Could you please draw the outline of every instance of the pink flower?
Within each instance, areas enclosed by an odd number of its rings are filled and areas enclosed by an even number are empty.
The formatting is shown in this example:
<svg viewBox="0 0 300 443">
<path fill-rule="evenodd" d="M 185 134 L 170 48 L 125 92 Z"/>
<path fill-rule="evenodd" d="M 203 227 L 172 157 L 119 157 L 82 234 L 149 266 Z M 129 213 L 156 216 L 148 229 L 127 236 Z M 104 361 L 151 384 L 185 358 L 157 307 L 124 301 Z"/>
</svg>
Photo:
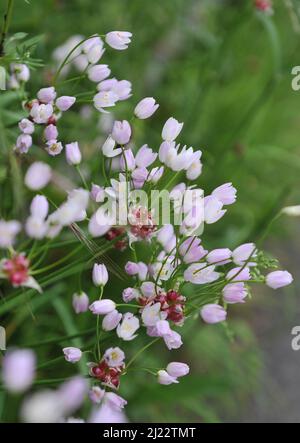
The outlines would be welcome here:
<svg viewBox="0 0 300 443">
<path fill-rule="evenodd" d="M 237 267 L 232 269 L 227 273 L 226 278 L 228 280 L 236 282 L 242 281 L 246 281 L 251 279 L 250 270 L 248 267 Z"/>
<path fill-rule="evenodd" d="M 244 283 L 233 283 L 226 285 L 223 289 L 223 297 L 225 302 L 230 304 L 237 303 L 244 303 L 244 299 L 245 299 L 247 295 L 247 291 L 245 287 Z"/>
<path fill-rule="evenodd" d="M 2 219 L 0 219 L 0 248 L 11 248 L 15 241 L 15 238 L 17 235 L 21 230 L 21 223 L 15 220 L 6 221 Z"/>
<path fill-rule="evenodd" d="M 111 407 L 118 409 L 116 410 L 120 410 L 122 409 L 127 405 L 127 401 L 120 396 L 113 392 L 107 392 L 105 395 L 105 401 L 109 403 Z"/>
<path fill-rule="evenodd" d="M 74 143 L 66 144 L 65 149 L 66 147 L 66 158 L 67 162 L 71 165 L 79 165 L 81 161 L 82 158 L 78 143 L 79 142 L 72 142 Z"/>
<path fill-rule="evenodd" d="M 57 99 L 55 104 L 60 111 L 64 112 L 68 110 L 73 106 L 76 101 L 76 98 L 72 96 L 62 96 Z"/>
<path fill-rule="evenodd" d="M 108 277 L 108 272 L 106 266 L 103 264 L 94 264 L 92 278 L 93 276 L 93 283 L 97 286 L 105 286 L 108 281 L 109 275 Z"/>
<path fill-rule="evenodd" d="M 115 310 L 116 306 L 115 302 L 109 299 L 102 299 L 104 300 L 99 300 L 92 303 L 89 307 L 90 310 L 93 314 L 98 315 L 105 315 Z"/>
<path fill-rule="evenodd" d="M 34 162 L 28 169 L 26 173 L 24 182 L 27 187 L 32 190 L 39 190 L 45 187 L 51 179 L 52 175 L 51 167 L 47 164 L 42 162 Z"/>
<path fill-rule="evenodd" d="M 127 144 L 129 142 L 131 135 L 131 128 L 129 123 L 125 120 L 121 121 L 115 121 L 113 126 L 112 133 L 112 137 L 118 144 L 123 145 Z"/>
<path fill-rule="evenodd" d="M 213 265 L 207 266 L 207 264 L 205 263 L 194 263 L 189 266 L 184 272 L 184 277 L 185 281 L 188 281 L 195 284 L 205 284 L 210 283 L 215 281 L 219 278 L 220 274 L 219 273 L 215 271 L 215 266 Z"/>
<path fill-rule="evenodd" d="M 145 143 L 139 150 L 136 155 L 135 159 L 137 167 L 142 167 L 146 168 L 152 164 L 156 159 L 158 154 L 153 152 L 151 148 L 150 148 Z"/>
<path fill-rule="evenodd" d="M 293 278 L 291 274 L 287 271 L 273 271 L 266 276 L 266 282 L 267 286 L 272 287 L 270 288 L 277 289 L 286 286 L 292 283 L 293 282 Z"/>
<path fill-rule="evenodd" d="M 208 196 L 204 198 L 204 218 L 206 223 L 208 224 L 212 224 L 216 222 L 223 217 L 227 210 L 223 210 L 223 203 L 214 196 Z"/>
<path fill-rule="evenodd" d="M 113 347 L 115 348 L 110 348 L 105 351 L 104 355 L 104 359 L 108 366 L 111 367 L 119 367 L 123 366 L 125 358 L 125 355 L 123 351 L 118 347 Z"/>
<path fill-rule="evenodd" d="M 32 145 L 32 139 L 31 135 L 23 133 L 19 136 L 18 137 L 16 141 L 16 151 L 17 151 L 22 154 L 24 154 L 28 153 L 29 149 Z"/>
<path fill-rule="evenodd" d="M 179 382 L 176 378 L 176 377 L 171 376 L 167 371 L 163 370 L 159 370 L 157 374 L 158 376 L 158 383 L 164 385 L 169 385 L 175 383 L 179 383 Z"/>
<path fill-rule="evenodd" d="M 87 311 L 89 306 L 89 299 L 86 293 L 82 292 L 78 294 L 76 292 L 73 296 L 72 305 L 76 313 L 77 314 L 82 313 Z"/>
<path fill-rule="evenodd" d="M 82 352 L 79 348 L 73 347 L 67 347 L 62 349 L 65 356 L 65 360 L 68 362 L 73 363 L 79 362 L 82 356 Z"/>
<path fill-rule="evenodd" d="M 141 287 L 141 291 L 144 296 L 148 298 L 154 296 L 155 294 L 155 283 L 150 281 L 146 281 L 142 283 Z"/>
<path fill-rule="evenodd" d="M 183 344 L 182 341 L 180 334 L 174 331 L 171 331 L 170 333 L 163 336 L 164 341 L 166 345 L 169 350 L 176 349 L 180 348 L 182 345 Z"/>
<path fill-rule="evenodd" d="M 230 263 L 231 259 L 232 252 L 227 248 L 218 248 L 220 249 L 216 249 L 209 252 L 206 257 L 206 261 L 211 264 L 222 265 L 229 263 Z"/>
<path fill-rule="evenodd" d="M 89 68 L 88 71 L 88 79 L 92 81 L 98 83 L 102 81 L 110 75 L 111 71 L 108 66 L 109 65 L 101 64 L 99 65 L 95 65 Z"/>
<path fill-rule="evenodd" d="M 54 140 L 56 140 L 58 136 L 58 131 L 56 126 L 52 124 L 51 124 L 47 126 L 44 131 L 44 136 L 47 141 Z"/>
<path fill-rule="evenodd" d="M 122 171 L 126 171 L 126 169 L 129 171 L 133 171 L 135 168 L 135 159 L 133 153 L 131 149 L 127 149 L 122 152 L 120 159 L 120 167 Z"/>
<path fill-rule="evenodd" d="M 162 133 L 162 139 L 168 142 L 173 142 L 178 136 L 182 129 L 183 125 L 183 123 L 179 123 L 175 118 L 171 117 L 166 122 L 163 128 Z"/>
<path fill-rule="evenodd" d="M 160 106 L 158 105 L 153 97 L 149 97 L 142 99 L 137 105 L 134 111 L 134 114 L 140 119 L 146 119 L 153 115 L 158 108 Z"/>
<path fill-rule="evenodd" d="M 229 205 L 235 203 L 237 190 L 232 186 L 232 183 L 226 183 L 216 188 L 211 194 L 215 197 L 225 205 Z"/>
<path fill-rule="evenodd" d="M 232 256 L 234 263 L 240 266 L 244 265 L 250 258 L 255 258 L 257 254 L 256 254 L 255 250 L 256 248 L 254 243 L 248 243 L 240 246 L 233 250 L 232 255 Z M 254 266 L 257 264 L 254 262 L 249 262 L 248 261 L 247 266 Z"/>
<path fill-rule="evenodd" d="M 54 87 L 47 87 L 49 88 L 44 88 L 40 89 L 37 95 L 38 98 L 40 102 L 47 104 L 51 103 L 55 100 L 56 96 L 56 92 Z"/>
<path fill-rule="evenodd" d="M 33 122 L 26 118 L 23 118 L 19 123 L 19 127 L 21 131 L 25 134 L 29 134 L 30 135 L 34 132 L 35 128 Z"/>
<path fill-rule="evenodd" d="M 201 309 L 200 314 L 202 318 L 206 323 L 213 324 L 217 323 L 222 322 L 226 319 L 227 313 L 223 307 L 217 304 L 207 304 Z"/>
<path fill-rule="evenodd" d="M 138 298 L 140 295 L 139 291 L 138 290 L 134 288 L 128 287 L 129 288 L 124 289 L 122 293 L 122 297 L 124 302 L 127 303 Z"/>
<path fill-rule="evenodd" d="M 42 195 L 36 195 L 33 199 L 31 203 L 30 210 L 32 215 L 41 219 L 44 220 L 47 216 L 49 208 L 49 205 L 46 197 Z"/>
<path fill-rule="evenodd" d="M 94 96 L 93 100 L 95 108 L 99 111 L 104 113 L 108 111 L 103 110 L 105 109 L 104 108 L 116 106 L 115 105 L 119 98 L 117 94 L 114 91 L 110 90 L 108 91 L 101 91 Z"/>
<path fill-rule="evenodd" d="M 166 370 L 170 376 L 175 377 L 175 378 L 184 376 L 188 374 L 189 372 L 189 367 L 187 364 L 179 362 L 172 362 L 168 364 Z"/>
<path fill-rule="evenodd" d="M 19 393 L 23 392 L 29 388 L 34 380 L 36 367 L 36 359 L 35 355 L 31 350 L 25 349 L 16 349 L 7 352 L 3 359 L 2 368 L 2 376 L 3 382 L 7 390 L 14 393 Z"/>
<path fill-rule="evenodd" d="M 32 107 L 30 113 L 30 114 L 36 124 L 43 124 L 47 123 L 50 117 L 52 116 L 53 112 L 53 108 L 51 104 L 41 104 L 35 103 Z"/>
<path fill-rule="evenodd" d="M 192 263 L 198 261 L 206 255 L 207 251 L 200 245 L 201 241 L 199 238 L 195 237 L 189 237 L 180 245 L 179 250 L 180 255 L 183 256 L 183 261 L 186 263 Z"/>
<path fill-rule="evenodd" d="M 97 386 L 93 386 L 90 390 L 89 393 L 89 397 L 92 402 L 96 404 L 100 404 L 103 399 L 105 395 L 105 390 L 104 390 Z"/>
<path fill-rule="evenodd" d="M 113 48 L 117 50 L 123 50 L 127 49 L 129 44 L 131 41 L 132 33 L 124 31 L 113 31 L 106 34 L 105 39 L 106 43 Z"/>
<path fill-rule="evenodd" d="M 148 175 L 148 171 L 147 169 L 143 167 L 138 167 L 140 168 L 136 168 L 132 173 L 132 177 L 133 183 L 135 189 L 141 189 L 143 186 L 146 180 Z"/>
<path fill-rule="evenodd" d="M 62 143 L 56 140 L 50 140 L 46 143 L 47 147 L 46 150 L 50 156 L 56 156 L 60 154 L 63 149 L 63 147 Z"/>
<path fill-rule="evenodd" d="M 90 194 L 91 198 L 96 202 L 99 203 L 104 201 L 105 199 L 105 192 L 104 188 L 98 185 L 94 184 L 92 184 L 92 188 Z"/>
<path fill-rule="evenodd" d="M 114 330 L 118 325 L 120 322 L 122 318 L 122 314 L 120 313 L 115 309 L 114 310 L 105 315 L 102 322 L 102 326 L 103 330 L 108 331 Z"/>
<path fill-rule="evenodd" d="M 128 261 L 125 266 L 125 271 L 127 274 L 132 276 L 138 274 L 139 270 L 139 268 L 138 264 L 134 262 Z"/>
</svg>

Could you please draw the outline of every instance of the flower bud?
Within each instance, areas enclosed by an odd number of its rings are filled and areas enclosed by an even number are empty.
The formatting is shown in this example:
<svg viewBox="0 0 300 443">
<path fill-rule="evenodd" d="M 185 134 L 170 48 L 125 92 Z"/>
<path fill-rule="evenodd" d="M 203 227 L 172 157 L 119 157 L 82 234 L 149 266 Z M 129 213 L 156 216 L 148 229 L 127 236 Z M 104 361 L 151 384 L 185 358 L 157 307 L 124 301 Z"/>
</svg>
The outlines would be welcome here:
<svg viewBox="0 0 300 443">
<path fill-rule="evenodd" d="M 158 108 L 160 104 L 156 104 L 155 99 L 152 97 L 146 97 L 138 103 L 134 111 L 134 114 L 140 119 L 146 119 L 153 115 Z"/>
<path fill-rule="evenodd" d="M 96 301 L 89 306 L 90 311 L 94 314 L 97 315 L 105 315 L 115 310 L 116 306 L 115 302 L 109 299 L 104 299 L 102 300 Z"/>
<path fill-rule="evenodd" d="M 288 285 L 292 283 L 293 279 L 292 275 L 287 271 L 273 271 L 266 276 L 266 284 L 273 289 L 277 289 Z"/>
<path fill-rule="evenodd" d="M 75 293 L 73 296 L 72 305 L 77 315 L 78 314 L 87 311 L 89 306 L 89 299 L 86 293 L 82 292 L 79 294 Z"/>
<path fill-rule="evenodd" d="M 79 348 L 73 347 L 67 347 L 62 349 L 65 356 L 65 359 L 67 362 L 74 363 L 78 362 L 81 358 L 82 356 L 82 352 Z"/>
<path fill-rule="evenodd" d="M 56 105 L 59 110 L 63 112 L 64 112 L 71 108 L 76 101 L 76 98 L 71 96 L 60 96 L 56 101 Z"/>
<path fill-rule="evenodd" d="M 103 264 L 94 264 L 92 276 L 93 280 L 93 283 L 97 286 L 105 286 L 108 281 L 109 275 L 108 277 L 108 272 L 106 266 Z"/>
<path fill-rule="evenodd" d="M 66 147 L 66 158 L 67 162 L 71 165 L 75 165 L 75 166 L 80 164 L 82 158 L 78 143 L 79 142 L 72 142 L 74 143 L 66 144 L 65 149 Z"/>
<path fill-rule="evenodd" d="M 187 364 L 179 362 L 172 362 L 168 364 L 166 370 L 170 376 L 175 377 L 175 378 L 184 376 L 188 374 L 189 372 L 189 367 Z"/>
</svg>

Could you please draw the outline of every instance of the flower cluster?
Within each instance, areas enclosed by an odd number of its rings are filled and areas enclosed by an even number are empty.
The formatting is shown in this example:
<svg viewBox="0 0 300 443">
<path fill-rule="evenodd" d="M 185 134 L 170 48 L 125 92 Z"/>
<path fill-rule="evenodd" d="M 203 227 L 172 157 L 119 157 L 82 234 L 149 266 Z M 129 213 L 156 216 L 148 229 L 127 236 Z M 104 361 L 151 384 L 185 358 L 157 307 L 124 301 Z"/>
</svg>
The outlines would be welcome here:
<svg viewBox="0 0 300 443">
<path fill-rule="evenodd" d="M 136 148 L 133 138 L 135 119 L 149 119 L 160 107 L 153 97 L 147 97 L 136 103 L 129 120 L 116 120 L 95 161 L 102 162 L 101 183 L 87 182 L 78 167 L 84 159 L 77 141 L 65 145 L 67 163 L 78 169 L 82 184 L 69 191 L 64 199 L 54 203 L 41 193 L 32 198 L 25 221 L 0 219 L 0 246 L 6 256 L 0 261 L 0 277 L 13 287 L 26 286 L 42 291 L 33 276 L 50 268 L 40 269 L 34 253 L 35 244 L 46 239 L 49 246 L 64 228 L 69 228 L 93 254 L 86 264 L 94 290 L 89 293 L 82 291 L 80 284 L 72 298 L 72 307 L 76 315 L 85 315 L 95 327 L 91 339 L 80 349 L 78 345 L 64 347 L 62 351 L 65 361 L 79 367 L 85 378 L 78 376 L 64 383 L 56 389 L 38 392 L 27 398 L 22 406 L 22 416 L 25 421 L 79 421 L 70 417 L 88 396 L 91 402 L 91 411 L 87 421 L 98 422 L 110 416 L 117 420 L 125 420 L 122 411 L 127 401 L 117 394 L 132 365 L 137 364 L 135 369 L 152 374 L 160 385 L 178 384 L 180 378 L 188 375 L 190 369 L 186 363 L 173 361 L 158 368 L 138 367 L 138 357 L 150 346 L 160 342 L 170 351 L 180 348 L 184 341 L 184 324 L 200 317 L 207 325 L 225 322 L 231 305 L 246 302 L 253 282 L 264 283 L 273 290 L 288 285 L 294 280 L 289 272 L 275 269 L 273 261 L 265 259 L 257 244 L 248 242 L 231 249 L 225 247 L 209 250 L 205 243 L 204 228 L 219 221 L 227 212 L 227 207 L 235 203 L 238 192 L 230 182 L 222 184 L 206 195 L 200 187 L 199 180 L 202 170 L 202 151 L 176 142 L 183 129 L 183 124 L 171 116 L 162 127 L 160 147 L 156 150 L 146 144 Z M 62 61 L 60 73 L 70 67 L 66 63 L 72 55 L 72 63 L 92 81 L 97 83 L 98 91 L 93 100 L 96 108 L 101 111 L 131 96 L 130 82 L 108 79 L 111 69 L 98 63 L 104 52 L 104 41 L 97 35 L 87 39 L 77 37 L 55 51 L 55 60 Z M 32 143 L 32 136 L 38 124 L 43 126 L 47 153 L 52 156 L 59 154 L 64 148 L 58 137 L 57 120 L 75 104 L 76 96 L 58 96 L 55 86 L 39 89 L 36 98 L 25 105 L 29 115 L 18 124 L 22 134 L 17 138 L 16 149 L 19 153 L 27 153 Z M 32 351 L 25 349 L 7 352 L 3 360 L 2 378 L 5 386 L 11 392 L 23 392 L 30 388 L 36 377 L 36 357 Z M 101 237 L 107 251 L 115 246 L 127 256 L 124 270 L 125 282 L 120 293 L 115 294 L 106 289 L 111 280 L 110 263 L 102 263 L 101 254 L 93 250 L 93 239 Z M 34 192 L 50 188 L 55 173 L 48 164 L 40 161 L 31 163 L 24 177 L 25 186 Z M 105 42 L 114 49 L 123 50 L 130 44 L 131 33 L 115 31 L 105 35 Z M 156 203 L 160 196 L 151 194 L 155 187 L 160 191 L 166 191 L 168 201 L 162 205 L 169 208 L 167 222 L 159 213 L 159 205 L 149 205 L 147 198 L 151 195 L 151 204 Z M 30 255 L 26 255 L 16 240 L 22 229 L 33 244 Z M 142 348 L 137 349 L 131 344 L 138 336 L 144 344 Z M 141 243 L 148 254 L 140 256 L 137 243 Z M 103 333 L 110 343 L 103 349 Z M 92 355 L 92 362 L 84 361 L 87 355 Z M 58 266 L 65 257 L 50 265 Z M 48 417 L 41 417 L 42 410 L 47 411 Z"/>
</svg>

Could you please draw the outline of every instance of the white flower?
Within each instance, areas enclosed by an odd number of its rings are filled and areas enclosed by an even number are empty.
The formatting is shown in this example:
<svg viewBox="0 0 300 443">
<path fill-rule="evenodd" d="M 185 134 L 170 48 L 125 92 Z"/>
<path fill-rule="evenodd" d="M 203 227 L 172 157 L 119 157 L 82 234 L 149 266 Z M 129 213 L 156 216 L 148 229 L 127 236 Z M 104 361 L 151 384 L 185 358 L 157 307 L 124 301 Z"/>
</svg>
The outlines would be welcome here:
<svg viewBox="0 0 300 443">
<path fill-rule="evenodd" d="M 43 124 L 47 123 L 50 117 L 52 116 L 53 112 L 53 106 L 50 104 L 41 104 L 35 103 L 32 107 L 30 114 L 36 124 Z"/>
<path fill-rule="evenodd" d="M 7 248 L 11 247 L 14 243 L 16 235 L 20 232 L 21 228 L 21 224 L 18 221 L 14 220 L 9 221 L 1 220 L 0 218 L 0 248 Z"/>
<path fill-rule="evenodd" d="M 208 267 L 206 263 L 194 263 L 188 267 L 184 273 L 184 277 L 185 281 L 188 281 L 195 284 L 203 284 L 210 283 L 218 279 L 220 275 L 218 272 L 215 272 L 215 266 L 211 265 L 209 266 Z"/>
<path fill-rule="evenodd" d="M 118 367 L 123 365 L 124 363 L 125 355 L 123 351 L 118 347 L 114 347 L 116 348 L 110 348 L 105 351 L 104 355 L 104 359 L 110 368 L 111 367 Z"/>
<path fill-rule="evenodd" d="M 128 312 L 128 313 L 124 314 L 122 321 L 118 326 L 117 329 L 117 333 L 118 337 L 124 339 L 122 340 L 128 341 L 132 340 L 138 335 L 134 335 L 140 325 L 139 323 L 139 319 L 133 315 L 134 314 Z"/>
<path fill-rule="evenodd" d="M 158 321 L 166 319 L 167 313 L 163 312 L 161 312 L 161 305 L 159 302 L 152 305 L 146 305 L 142 312 L 142 319 L 145 326 L 155 326 Z"/>
<path fill-rule="evenodd" d="M 111 136 L 109 136 L 104 143 L 102 147 L 102 149 L 103 155 L 109 158 L 111 158 L 119 155 L 120 153 L 121 155 L 122 150 L 121 148 L 117 148 L 115 149 L 116 142 L 115 141 Z"/>
</svg>

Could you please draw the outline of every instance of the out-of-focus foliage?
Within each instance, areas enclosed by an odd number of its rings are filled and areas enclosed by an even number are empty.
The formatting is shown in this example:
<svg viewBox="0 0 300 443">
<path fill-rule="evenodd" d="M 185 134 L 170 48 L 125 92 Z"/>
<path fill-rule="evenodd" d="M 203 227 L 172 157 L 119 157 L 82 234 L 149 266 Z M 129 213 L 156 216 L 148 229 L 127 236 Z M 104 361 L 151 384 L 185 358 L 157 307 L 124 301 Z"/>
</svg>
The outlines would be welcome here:
<svg viewBox="0 0 300 443">
<path fill-rule="evenodd" d="M 184 137 L 190 145 L 203 150 L 204 173 L 198 181 L 207 193 L 228 180 L 238 189 L 238 202 L 224 219 L 205 233 L 207 246 L 233 246 L 245 240 L 258 238 L 274 214 L 291 195 L 299 199 L 299 178 L 300 166 L 298 132 L 300 121 L 298 94 L 291 89 L 291 67 L 299 64 L 300 20 L 295 10 L 290 10 L 285 1 L 274 1 L 275 15 L 270 18 L 257 13 L 251 0 L 237 1 L 215 0 L 112 0 L 108 2 L 89 0 L 32 0 L 28 3 L 17 0 L 10 31 L 44 36 L 36 48 L 36 58 L 50 63 L 52 51 L 73 34 L 90 35 L 96 32 L 103 34 L 114 29 L 129 30 L 135 35 L 126 57 L 120 55 L 112 57 L 108 50 L 104 56 L 118 78 L 131 80 L 134 86 L 133 97 L 117 109 L 116 117 L 122 118 L 144 96 L 154 96 L 160 104 L 160 110 L 148 126 L 140 120 L 135 128 L 137 140 L 158 149 L 162 124 L 171 115 L 184 122 Z M 219 421 L 225 412 L 234 414 L 241 403 L 256 387 L 261 365 L 254 338 L 247 325 L 233 322 L 233 332 L 192 322 L 185 332 L 185 351 L 174 353 L 174 359 L 192 360 L 192 374 L 175 387 L 148 386 L 147 375 L 134 375 L 136 383 L 124 385 L 122 393 L 129 401 L 129 418 L 138 421 Z M 78 288 L 76 276 L 87 258 L 81 249 L 78 269 L 68 270 L 62 275 L 50 274 L 54 285 L 40 297 L 28 301 L 24 295 L 24 307 L 16 314 L 12 299 L 0 304 L 0 312 L 8 321 L 8 340 L 13 334 L 15 344 L 21 336 L 23 345 L 72 334 L 90 327 L 84 319 L 76 318 L 76 325 L 69 313 L 71 296 Z M 70 112 L 65 121 L 68 138 L 81 141 L 84 155 L 94 170 L 95 140 L 100 144 L 104 138 L 96 118 L 86 119 Z M 20 171 L 15 159 L 9 155 L 9 165 L 0 165 L 0 181 L 5 179 L 8 167 L 14 178 L 14 203 L 3 192 L 2 207 L 21 213 L 22 207 Z M 0 137 L 8 136 L 13 140 L 16 134 L 14 127 L 19 115 L 8 116 L 4 111 L 7 100 L 14 100 L 15 93 L 0 94 Z M 54 341 L 47 348 L 37 347 L 40 362 L 59 356 L 62 345 L 70 341 Z M 33 71 L 29 86 L 33 94 L 48 82 L 50 74 L 45 68 L 43 77 L 40 70 Z M 157 367 L 161 364 L 163 348 L 159 346 L 149 359 L 149 366 Z M 55 159 L 58 169 L 72 181 L 73 171 Z M 15 408 L 15 399 L 10 400 L 2 418 L 11 417 Z M 111 292 L 117 294 L 120 290 L 117 282 L 110 282 Z M 110 257 L 122 267 L 123 259 L 113 252 Z M 57 367 L 47 367 L 47 376 L 57 375 Z M 93 291 L 87 278 L 83 290 Z M 73 344 L 80 347 L 80 338 L 75 338 Z M 61 375 L 68 375 L 69 366 Z M 41 379 L 45 368 L 40 368 Z"/>
</svg>

